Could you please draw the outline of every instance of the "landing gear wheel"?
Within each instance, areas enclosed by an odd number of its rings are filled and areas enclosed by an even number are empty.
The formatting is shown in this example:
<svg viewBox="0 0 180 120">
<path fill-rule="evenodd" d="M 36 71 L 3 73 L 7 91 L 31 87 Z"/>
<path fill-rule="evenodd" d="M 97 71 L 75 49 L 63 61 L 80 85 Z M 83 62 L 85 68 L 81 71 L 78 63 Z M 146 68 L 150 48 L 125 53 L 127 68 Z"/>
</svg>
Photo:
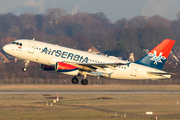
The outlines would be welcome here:
<svg viewBox="0 0 180 120">
<path fill-rule="evenodd" d="M 77 84 L 79 80 L 75 77 L 73 77 L 71 81 L 73 84 Z"/>
<path fill-rule="evenodd" d="M 24 66 L 22 69 L 23 72 L 26 72 L 27 70 L 26 66 L 25 68 Z"/>
<path fill-rule="evenodd" d="M 87 79 L 83 79 L 82 81 L 81 79 L 81 84 L 83 85 L 87 85 L 88 84 L 88 80 Z"/>
<path fill-rule="evenodd" d="M 27 71 L 27 67 L 29 63 L 29 61 L 27 60 L 25 60 L 25 65 L 22 69 L 23 72 L 26 72 Z"/>
</svg>

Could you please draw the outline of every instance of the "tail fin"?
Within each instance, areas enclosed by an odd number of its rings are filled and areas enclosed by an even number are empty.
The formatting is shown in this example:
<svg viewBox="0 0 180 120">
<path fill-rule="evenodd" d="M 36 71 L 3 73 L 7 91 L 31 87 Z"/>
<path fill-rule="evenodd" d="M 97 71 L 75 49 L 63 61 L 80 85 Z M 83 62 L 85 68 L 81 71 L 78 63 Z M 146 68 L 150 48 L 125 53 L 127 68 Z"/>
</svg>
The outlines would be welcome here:
<svg viewBox="0 0 180 120">
<path fill-rule="evenodd" d="M 140 64 L 154 68 L 161 70 L 163 68 L 164 64 L 166 61 L 173 46 L 175 42 L 175 40 L 166 39 L 163 41 L 153 49 L 149 52 L 143 57 L 139 60 L 134 63 Z"/>
</svg>

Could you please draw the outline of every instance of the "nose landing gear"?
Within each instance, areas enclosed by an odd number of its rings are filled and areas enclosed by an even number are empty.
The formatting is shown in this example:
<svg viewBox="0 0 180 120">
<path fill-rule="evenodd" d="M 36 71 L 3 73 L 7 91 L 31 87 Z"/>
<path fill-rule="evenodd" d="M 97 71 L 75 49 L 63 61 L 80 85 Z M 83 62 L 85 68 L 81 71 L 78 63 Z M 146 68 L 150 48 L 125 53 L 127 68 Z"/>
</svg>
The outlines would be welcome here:
<svg viewBox="0 0 180 120">
<path fill-rule="evenodd" d="M 23 72 L 26 72 L 27 70 L 26 66 L 25 68 L 24 66 L 22 69 Z"/>
<path fill-rule="evenodd" d="M 23 72 L 26 72 L 27 71 L 27 67 L 29 63 L 29 61 L 25 61 L 25 65 L 22 69 Z"/>
</svg>

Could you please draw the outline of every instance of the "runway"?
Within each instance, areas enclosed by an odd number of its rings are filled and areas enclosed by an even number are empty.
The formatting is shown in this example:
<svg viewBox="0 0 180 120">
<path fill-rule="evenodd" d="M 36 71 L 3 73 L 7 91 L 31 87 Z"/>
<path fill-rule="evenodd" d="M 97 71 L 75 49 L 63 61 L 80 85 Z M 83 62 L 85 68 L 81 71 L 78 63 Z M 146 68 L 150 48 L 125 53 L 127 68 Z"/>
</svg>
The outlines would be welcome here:
<svg viewBox="0 0 180 120">
<path fill-rule="evenodd" d="M 0 91 L 0 94 L 57 94 L 55 93 L 62 94 L 180 94 L 180 91 Z"/>
</svg>

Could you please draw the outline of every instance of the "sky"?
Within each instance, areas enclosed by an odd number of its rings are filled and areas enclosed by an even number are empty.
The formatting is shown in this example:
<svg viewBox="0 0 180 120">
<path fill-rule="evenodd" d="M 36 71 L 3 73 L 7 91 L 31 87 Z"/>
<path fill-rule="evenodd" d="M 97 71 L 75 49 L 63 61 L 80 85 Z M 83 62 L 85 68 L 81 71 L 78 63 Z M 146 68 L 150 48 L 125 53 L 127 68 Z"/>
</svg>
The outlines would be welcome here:
<svg viewBox="0 0 180 120">
<path fill-rule="evenodd" d="M 129 19 L 138 16 L 138 15 L 147 16 L 159 15 L 168 19 L 172 20 L 176 19 L 176 15 L 180 10 L 180 0 L 0 0 L 0 14 L 5 14 L 10 12 L 15 14 L 18 15 L 22 14 L 26 12 L 32 12 L 35 14 L 43 14 L 47 9 L 52 8 L 58 8 L 65 9 L 69 14 L 79 12 L 94 13 L 103 12 L 106 16 L 108 18 L 113 22 L 115 22 L 120 19 L 125 18 Z"/>
</svg>

